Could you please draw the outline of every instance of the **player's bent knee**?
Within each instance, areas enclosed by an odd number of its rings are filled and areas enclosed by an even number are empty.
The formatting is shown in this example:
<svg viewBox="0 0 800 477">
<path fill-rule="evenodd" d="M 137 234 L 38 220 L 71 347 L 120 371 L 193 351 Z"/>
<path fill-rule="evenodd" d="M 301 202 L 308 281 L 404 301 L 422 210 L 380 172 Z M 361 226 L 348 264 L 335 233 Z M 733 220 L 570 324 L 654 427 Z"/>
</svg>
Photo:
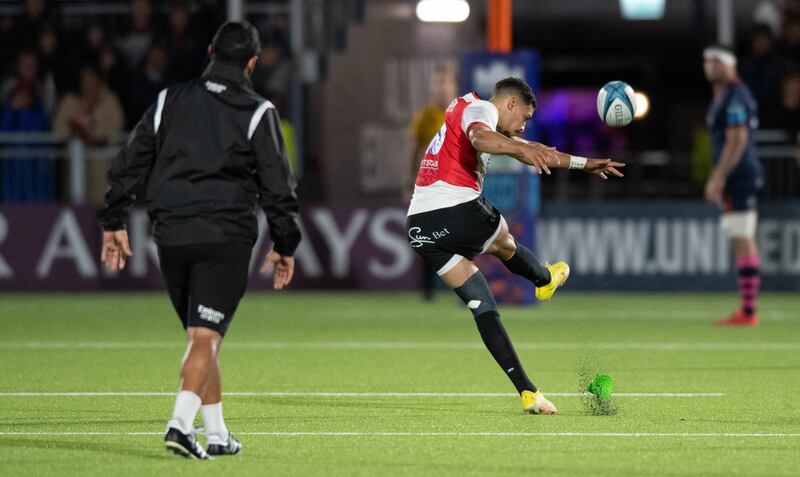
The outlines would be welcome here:
<svg viewBox="0 0 800 477">
<path fill-rule="evenodd" d="M 462 286 L 454 289 L 456 293 L 470 310 L 476 319 L 480 316 L 489 313 L 497 314 L 497 306 L 488 283 L 482 273 L 478 271 L 471 276 Z"/>
<path fill-rule="evenodd" d="M 508 234 L 503 244 L 502 252 L 503 256 L 502 259 L 506 260 L 512 257 L 516 252 L 517 247 L 515 238 L 510 234 Z"/>
</svg>

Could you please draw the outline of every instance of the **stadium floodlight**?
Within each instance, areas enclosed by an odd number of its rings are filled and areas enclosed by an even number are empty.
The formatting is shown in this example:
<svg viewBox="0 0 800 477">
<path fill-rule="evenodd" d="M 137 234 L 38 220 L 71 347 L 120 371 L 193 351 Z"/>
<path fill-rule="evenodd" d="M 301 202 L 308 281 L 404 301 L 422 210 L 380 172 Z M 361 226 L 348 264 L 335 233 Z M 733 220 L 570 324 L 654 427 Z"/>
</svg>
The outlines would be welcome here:
<svg viewBox="0 0 800 477">
<path fill-rule="evenodd" d="M 421 0 L 417 3 L 416 12 L 418 19 L 424 22 L 463 22 L 469 17 L 470 9 L 468 2 L 465 0 Z"/>
<path fill-rule="evenodd" d="M 636 105 L 634 119 L 642 119 L 648 115 L 649 111 L 650 104 L 649 97 L 645 93 L 638 91 L 635 92 Z"/>
<path fill-rule="evenodd" d="M 630 20 L 658 20 L 664 17 L 664 13 L 666 0 L 620 0 L 620 7 L 623 18 Z"/>
</svg>

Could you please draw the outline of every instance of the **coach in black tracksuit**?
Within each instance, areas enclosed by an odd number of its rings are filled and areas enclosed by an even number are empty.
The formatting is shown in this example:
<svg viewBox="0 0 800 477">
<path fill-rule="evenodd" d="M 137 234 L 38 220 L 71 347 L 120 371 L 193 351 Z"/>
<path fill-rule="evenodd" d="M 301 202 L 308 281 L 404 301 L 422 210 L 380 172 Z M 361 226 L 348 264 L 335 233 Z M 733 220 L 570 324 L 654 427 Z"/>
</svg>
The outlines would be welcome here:
<svg viewBox="0 0 800 477">
<path fill-rule="evenodd" d="M 274 287 L 280 290 L 290 282 L 295 268 L 292 256 L 300 240 L 295 182 L 289 169 L 277 112 L 271 103 L 254 92 L 249 78 L 260 50 L 258 34 L 249 24 L 228 22 L 219 29 L 209 50 L 211 62 L 200 78 L 162 89 L 155 104 L 148 109 L 111 167 L 105 207 L 97 214 L 104 230 L 102 259 L 110 270 L 122 269 L 130 252 L 125 226 L 138 189 L 145 182 L 145 203 L 152 222 L 162 271 L 172 302 L 186 329 L 189 345 L 181 374 L 181 386 L 165 438 L 167 448 L 181 455 L 196 458 L 237 453 L 242 446 L 229 434 L 222 417 L 218 349 L 236 308 L 245 290 L 251 253 L 258 234 L 256 210 L 259 205 L 266 214 L 274 246 L 261 269 L 275 268 Z M 202 411 L 208 442 L 207 454 L 191 433 L 197 410 Z"/>
</svg>

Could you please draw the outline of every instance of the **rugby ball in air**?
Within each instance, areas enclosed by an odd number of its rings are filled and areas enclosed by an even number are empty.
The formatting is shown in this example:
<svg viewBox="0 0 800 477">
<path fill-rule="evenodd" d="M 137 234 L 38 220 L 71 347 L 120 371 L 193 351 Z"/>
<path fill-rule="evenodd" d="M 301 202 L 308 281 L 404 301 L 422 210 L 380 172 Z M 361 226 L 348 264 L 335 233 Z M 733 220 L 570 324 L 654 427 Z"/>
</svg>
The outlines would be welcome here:
<svg viewBox="0 0 800 477">
<path fill-rule="evenodd" d="M 611 81 L 603 86 L 598 93 L 597 102 L 598 113 L 603 122 L 612 127 L 624 127 L 631 123 L 634 117 L 635 113 L 636 102 L 635 93 L 632 87 L 626 83 L 621 81 Z"/>
</svg>

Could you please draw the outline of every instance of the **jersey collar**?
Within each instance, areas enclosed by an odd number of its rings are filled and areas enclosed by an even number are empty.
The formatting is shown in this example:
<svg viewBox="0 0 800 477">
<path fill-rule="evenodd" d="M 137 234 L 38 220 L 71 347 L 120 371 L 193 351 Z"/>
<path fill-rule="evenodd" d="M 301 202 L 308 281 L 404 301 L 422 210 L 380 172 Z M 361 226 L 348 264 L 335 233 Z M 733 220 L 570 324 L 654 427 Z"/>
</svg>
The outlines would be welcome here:
<svg viewBox="0 0 800 477">
<path fill-rule="evenodd" d="M 245 85 L 252 88 L 252 83 L 250 77 L 246 75 L 241 67 L 228 63 L 212 60 L 204 71 L 201 77 L 212 77 L 222 79 L 232 83 Z"/>
</svg>

